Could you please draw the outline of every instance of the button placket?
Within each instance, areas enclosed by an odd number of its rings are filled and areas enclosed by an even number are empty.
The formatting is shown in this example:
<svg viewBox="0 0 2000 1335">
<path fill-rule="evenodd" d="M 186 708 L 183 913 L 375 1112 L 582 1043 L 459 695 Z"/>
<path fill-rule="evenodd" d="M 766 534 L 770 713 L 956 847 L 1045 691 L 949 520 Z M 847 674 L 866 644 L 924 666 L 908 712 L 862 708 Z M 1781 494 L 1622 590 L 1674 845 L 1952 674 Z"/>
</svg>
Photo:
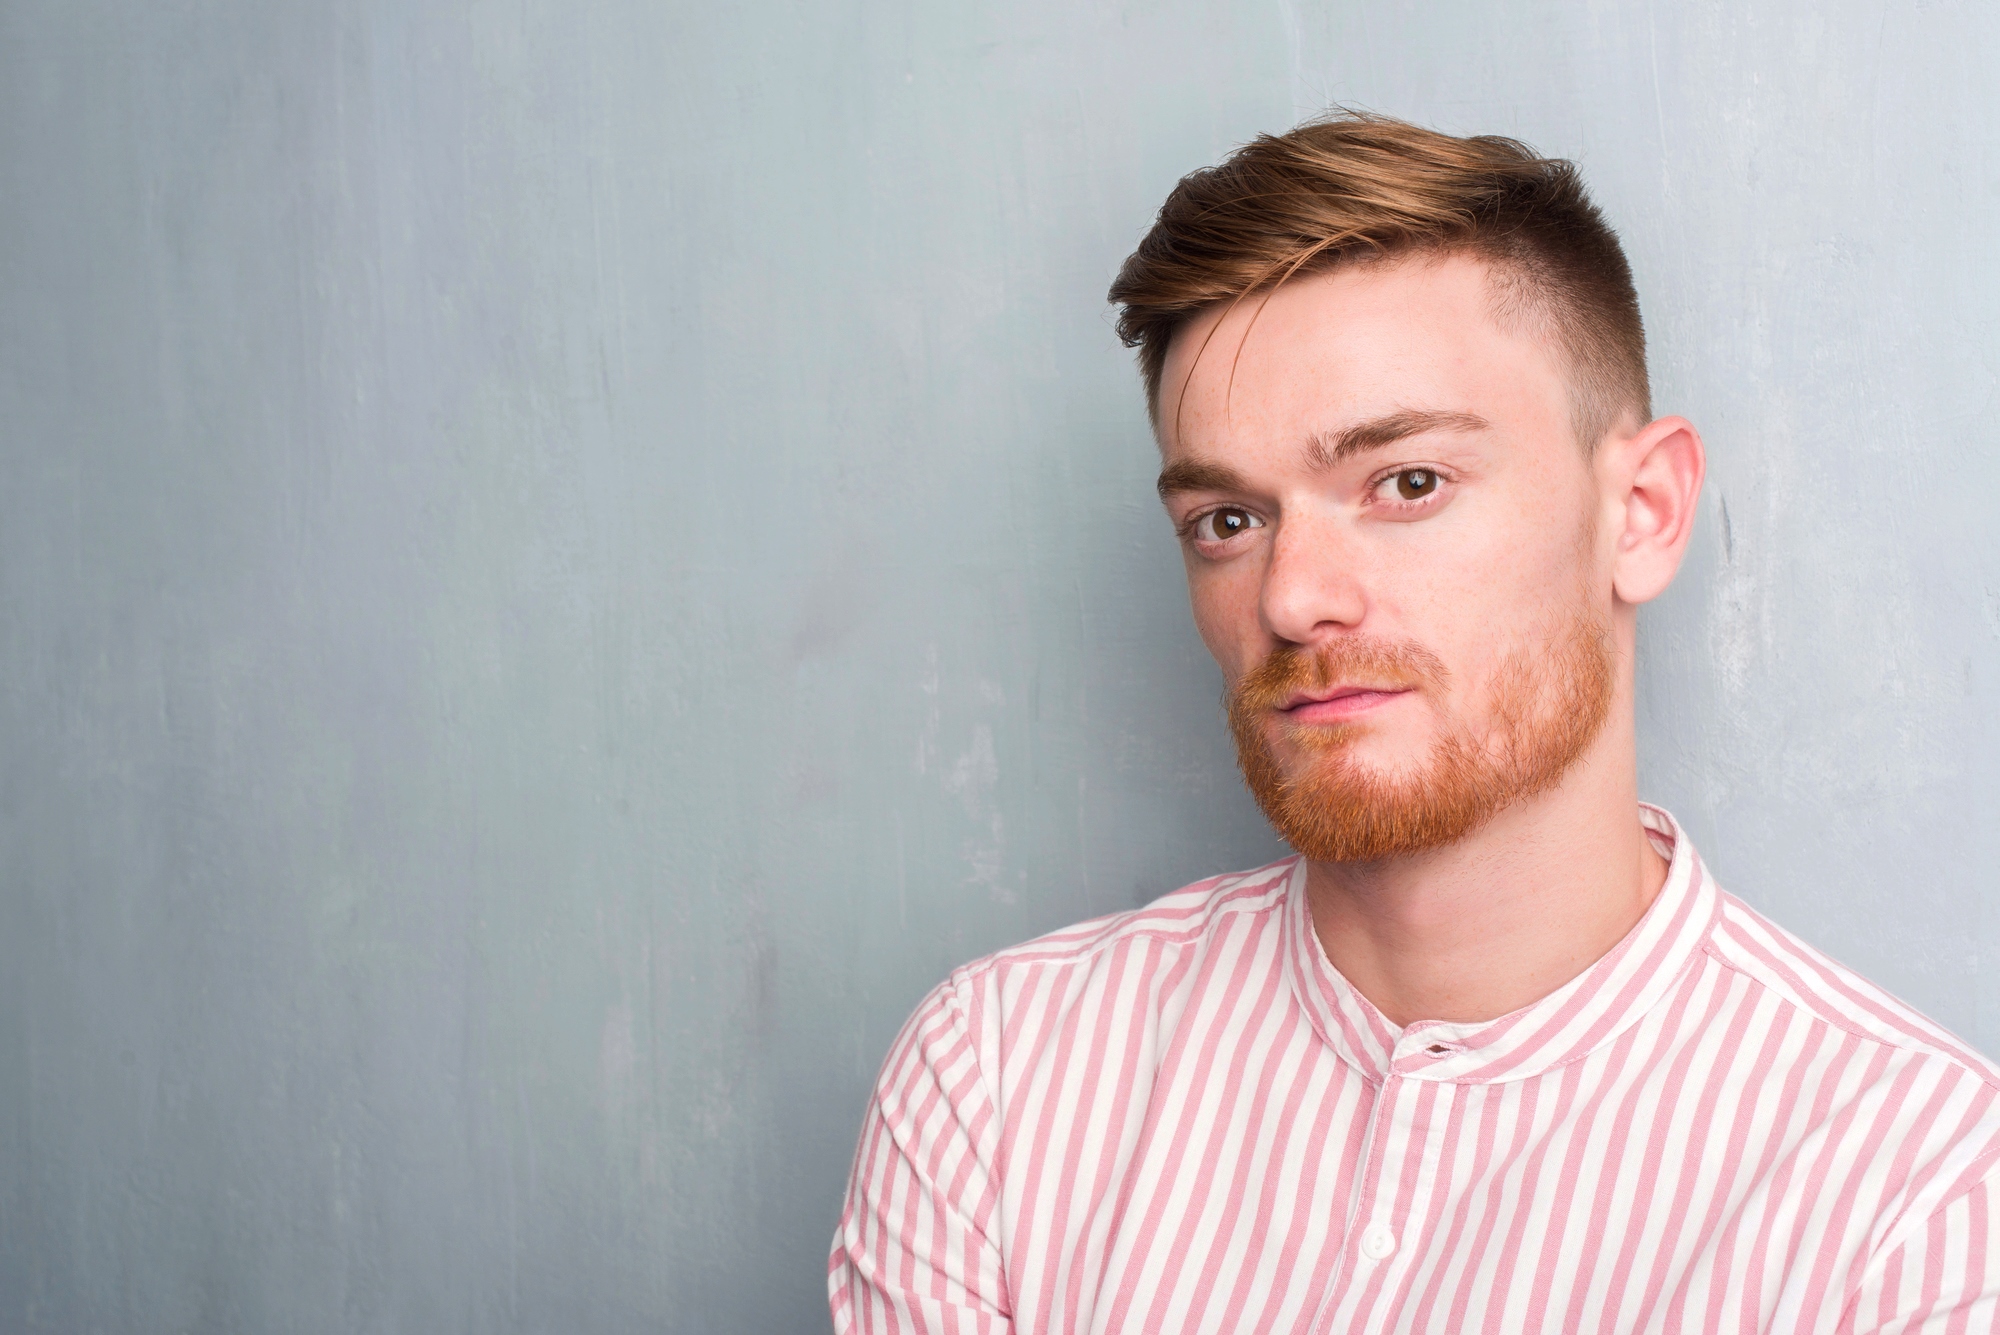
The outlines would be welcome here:
<svg viewBox="0 0 2000 1335">
<path fill-rule="evenodd" d="M 1451 1026 L 1427 1023 L 1405 1033 L 1391 1054 L 1392 1070 L 1399 1075 L 1421 1079 L 1437 1079 L 1436 1070 L 1440 1065 L 1464 1056 L 1467 1052 L 1463 1035 Z"/>
</svg>

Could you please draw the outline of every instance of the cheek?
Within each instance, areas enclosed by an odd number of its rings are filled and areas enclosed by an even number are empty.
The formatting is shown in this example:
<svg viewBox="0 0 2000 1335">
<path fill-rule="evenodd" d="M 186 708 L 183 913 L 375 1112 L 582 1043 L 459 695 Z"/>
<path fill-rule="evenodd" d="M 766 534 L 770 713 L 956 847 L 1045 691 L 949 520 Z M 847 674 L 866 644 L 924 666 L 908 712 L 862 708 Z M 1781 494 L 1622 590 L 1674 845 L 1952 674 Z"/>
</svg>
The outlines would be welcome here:
<svg viewBox="0 0 2000 1335">
<path fill-rule="evenodd" d="M 1258 605 L 1258 581 L 1249 561 L 1240 560 L 1220 569 L 1188 556 L 1184 558 L 1187 574 L 1190 607 L 1199 637 L 1232 682 L 1261 654 L 1262 633 Z"/>
<path fill-rule="evenodd" d="M 1588 538 L 1594 520 L 1593 499 L 1560 485 L 1552 484 L 1494 496 L 1482 523 L 1466 525 L 1465 540 L 1446 556 L 1468 598 L 1488 603 L 1491 616 L 1532 616 L 1536 608 L 1570 603 L 1592 554 Z"/>
<path fill-rule="evenodd" d="M 1436 653 L 1450 669 L 1453 695 L 1482 697 L 1503 665 L 1533 652 L 1574 615 L 1588 557 L 1581 544 L 1581 525 L 1576 516 L 1543 509 L 1540 523 L 1519 521 L 1467 527 L 1460 541 L 1436 545 L 1379 602 L 1398 636 L 1406 635 Z"/>
</svg>

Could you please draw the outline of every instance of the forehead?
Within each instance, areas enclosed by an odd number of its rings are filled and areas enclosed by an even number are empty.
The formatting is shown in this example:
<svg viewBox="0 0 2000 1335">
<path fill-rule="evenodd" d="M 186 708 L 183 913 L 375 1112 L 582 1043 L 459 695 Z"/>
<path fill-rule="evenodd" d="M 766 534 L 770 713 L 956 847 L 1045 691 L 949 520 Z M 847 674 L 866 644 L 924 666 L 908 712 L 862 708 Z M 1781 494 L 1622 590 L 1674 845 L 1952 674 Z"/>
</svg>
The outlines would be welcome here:
<svg viewBox="0 0 2000 1335">
<path fill-rule="evenodd" d="M 1163 367 L 1159 428 L 1161 449 L 1169 458 L 1254 443 L 1281 444 L 1400 411 L 1467 412 L 1497 423 L 1567 410 L 1559 359 L 1539 332 L 1500 317 L 1489 268 L 1474 257 L 1426 257 L 1344 266 L 1202 314 L 1175 335 Z"/>
</svg>

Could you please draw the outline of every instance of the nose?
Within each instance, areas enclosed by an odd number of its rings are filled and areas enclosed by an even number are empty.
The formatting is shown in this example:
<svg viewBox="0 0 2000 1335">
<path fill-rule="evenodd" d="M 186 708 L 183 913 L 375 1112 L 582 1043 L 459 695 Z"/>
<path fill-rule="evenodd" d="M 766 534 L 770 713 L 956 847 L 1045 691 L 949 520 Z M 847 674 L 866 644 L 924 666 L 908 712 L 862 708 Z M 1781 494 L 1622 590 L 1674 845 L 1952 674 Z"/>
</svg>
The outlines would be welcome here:
<svg viewBox="0 0 2000 1335">
<path fill-rule="evenodd" d="M 1281 521 L 1271 542 L 1260 594 L 1260 613 L 1268 631 L 1281 640 L 1303 645 L 1358 626 L 1367 612 L 1367 600 L 1351 543 L 1335 521 L 1296 514 Z"/>
</svg>

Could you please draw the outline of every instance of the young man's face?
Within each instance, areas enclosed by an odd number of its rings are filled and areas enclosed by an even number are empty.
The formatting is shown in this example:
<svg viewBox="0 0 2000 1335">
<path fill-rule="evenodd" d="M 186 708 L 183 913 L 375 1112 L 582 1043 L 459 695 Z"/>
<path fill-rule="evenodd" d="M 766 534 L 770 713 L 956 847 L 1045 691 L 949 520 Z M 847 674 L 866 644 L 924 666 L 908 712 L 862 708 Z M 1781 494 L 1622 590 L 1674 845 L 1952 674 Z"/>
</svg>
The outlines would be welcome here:
<svg viewBox="0 0 2000 1335">
<path fill-rule="evenodd" d="M 1514 799 L 1552 786 L 1598 734 L 1615 690 L 1611 561 L 1601 535 L 1615 517 L 1571 422 L 1569 383 L 1556 350 L 1532 329 L 1502 326 L 1486 267 L 1476 259 L 1420 257 L 1314 275 L 1193 322 L 1173 339 L 1162 382 L 1163 497 L 1181 535 L 1195 622 L 1230 685 L 1232 722 L 1250 785 L 1282 834 L 1309 857 L 1347 862 L 1410 853 L 1456 840 Z"/>
</svg>

